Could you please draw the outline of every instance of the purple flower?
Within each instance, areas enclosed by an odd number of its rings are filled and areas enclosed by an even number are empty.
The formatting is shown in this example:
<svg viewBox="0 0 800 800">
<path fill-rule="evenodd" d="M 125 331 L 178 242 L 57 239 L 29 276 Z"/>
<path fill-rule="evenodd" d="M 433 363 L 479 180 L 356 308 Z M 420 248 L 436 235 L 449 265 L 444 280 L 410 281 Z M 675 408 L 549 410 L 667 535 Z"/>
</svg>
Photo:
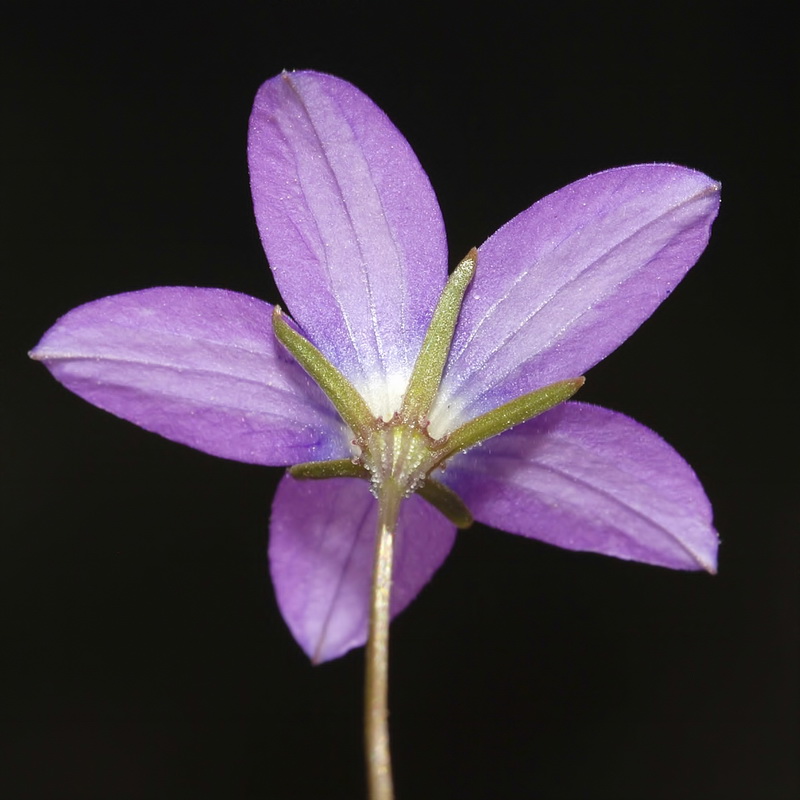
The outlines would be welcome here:
<svg viewBox="0 0 800 800">
<path fill-rule="evenodd" d="M 456 326 L 452 341 L 436 329 L 429 338 L 433 377 L 414 383 L 423 399 L 404 398 L 448 275 L 444 227 L 432 188 L 408 143 L 380 110 L 354 86 L 331 76 L 299 71 L 273 78 L 260 88 L 250 121 L 249 158 L 255 212 L 264 247 L 293 323 L 258 299 L 219 289 L 160 287 L 109 297 L 76 308 L 55 323 L 32 353 L 62 384 L 94 404 L 163 436 L 218 456 L 275 467 L 325 461 L 284 476 L 273 502 L 269 551 L 271 571 L 281 611 L 301 647 L 318 662 L 336 657 L 366 641 L 377 507 L 372 491 L 389 441 L 421 453 L 406 476 L 396 533 L 392 614 L 407 606 L 446 558 L 467 512 L 487 525 L 575 550 L 591 551 L 678 569 L 715 569 L 717 541 L 708 500 L 690 466 L 655 433 L 621 414 L 582 403 L 566 402 L 531 419 L 526 399 L 565 385 L 542 408 L 564 399 L 580 385 L 578 377 L 622 343 L 658 306 L 703 252 L 718 207 L 720 186 L 703 174 L 670 164 L 629 166 L 589 176 L 537 202 L 494 234 L 462 264 L 464 277 L 440 307 Z M 469 427 L 476 418 L 489 426 L 480 433 Z"/>
</svg>

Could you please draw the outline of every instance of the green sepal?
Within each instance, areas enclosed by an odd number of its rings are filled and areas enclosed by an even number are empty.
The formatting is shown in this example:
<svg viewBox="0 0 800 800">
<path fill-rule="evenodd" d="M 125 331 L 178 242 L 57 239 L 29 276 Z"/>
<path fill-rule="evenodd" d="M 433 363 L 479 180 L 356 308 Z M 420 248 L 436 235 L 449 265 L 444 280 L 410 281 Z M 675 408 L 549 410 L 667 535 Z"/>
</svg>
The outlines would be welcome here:
<svg viewBox="0 0 800 800">
<path fill-rule="evenodd" d="M 426 416 L 437 394 L 443 371 L 448 357 L 455 328 L 465 293 L 475 273 L 478 255 L 476 248 L 472 248 L 465 258 L 460 262 L 449 278 L 439 299 L 421 349 L 416 361 L 401 408 L 401 417 L 405 419 L 421 419 Z"/>
<path fill-rule="evenodd" d="M 364 467 L 348 459 L 329 460 L 331 461 L 307 462 L 291 466 L 288 471 L 294 478 L 303 480 L 308 479 L 312 480 L 344 477 L 359 478 L 370 480 L 372 474 Z"/>
<path fill-rule="evenodd" d="M 273 330 L 277 338 L 321 388 L 331 401 L 344 421 L 356 435 L 363 436 L 376 425 L 376 421 L 363 398 L 344 375 L 310 342 L 303 336 L 292 328 L 284 318 L 280 307 L 275 306 L 272 317 Z"/>
<path fill-rule="evenodd" d="M 586 378 L 580 377 L 554 383 L 540 389 L 517 398 L 471 420 L 438 441 L 436 447 L 438 464 L 458 452 L 464 451 L 482 442 L 530 419 L 572 397 L 584 383 Z"/>
<path fill-rule="evenodd" d="M 468 528 L 473 524 L 474 520 L 469 510 L 458 494 L 442 483 L 428 477 L 421 486 L 416 490 L 419 495 L 443 514 L 449 520 L 462 530 Z"/>
</svg>

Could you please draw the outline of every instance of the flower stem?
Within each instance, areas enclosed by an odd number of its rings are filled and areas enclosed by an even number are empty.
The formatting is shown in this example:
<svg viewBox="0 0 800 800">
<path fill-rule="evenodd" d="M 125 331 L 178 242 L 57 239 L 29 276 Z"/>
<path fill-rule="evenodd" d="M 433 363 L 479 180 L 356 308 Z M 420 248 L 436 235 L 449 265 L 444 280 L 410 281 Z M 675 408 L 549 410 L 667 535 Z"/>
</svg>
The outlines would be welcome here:
<svg viewBox="0 0 800 800">
<path fill-rule="evenodd" d="M 365 702 L 365 741 L 369 796 L 370 800 L 393 800 L 394 795 L 392 778 L 388 723 L 388 653 L 392 572 L 394 537 L 402 495 L 395 481 L 389 479 L 379 488 L 379 510 L 373 575 L 369 635 L 366 647 Z"/>
</svg>

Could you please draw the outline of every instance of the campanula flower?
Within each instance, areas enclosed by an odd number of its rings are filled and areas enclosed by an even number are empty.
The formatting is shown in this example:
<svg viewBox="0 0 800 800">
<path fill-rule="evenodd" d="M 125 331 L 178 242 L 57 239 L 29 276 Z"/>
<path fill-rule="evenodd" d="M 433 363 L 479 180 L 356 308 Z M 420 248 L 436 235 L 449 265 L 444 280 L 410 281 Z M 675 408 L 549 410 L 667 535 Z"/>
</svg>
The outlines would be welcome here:
<svg viewBox="0 0 800 800">
<path fill-rule="evenodd" d="M 416 596 L 449 554 L 457 529 L 475 519 L 496 528 L 564 547 L 675 568 L 715 570 L 717 541 L 707 498 L 692 469 L 659 435 L 618 412 L 566 400 L 581 384 L 583 374 L 623 342 L 652 313 L 701 255 L 719 205 L 719 185 L 701 173 L 667 163 L 622 167 L 586 177 L 546 197 L 518 215 L 466 257 L 448 282 L 445 230 L 433 189 L 408 143 L 379 108 L 351 84 L 327 75 L 300 71 L 277 76 L 260 87 L 251 116 L 248 151 L 256 224 L 288 313 L 250 296 L 212 288 L 160 287 L 107 297 L 74 309 L 58 320 L 32 352 L 63 385 L 94 404 L 163 436 L 217 456 L 263 465 L 296 466 L 280 483 L 272 507 L 269 560 L 279 606 L 296 640 L 316 662 L 334 658 L 367 640 L 370 588 L 380 496 L 391 483 L 397 501 L 391 611 L 395 615 Z"/>
</svg>

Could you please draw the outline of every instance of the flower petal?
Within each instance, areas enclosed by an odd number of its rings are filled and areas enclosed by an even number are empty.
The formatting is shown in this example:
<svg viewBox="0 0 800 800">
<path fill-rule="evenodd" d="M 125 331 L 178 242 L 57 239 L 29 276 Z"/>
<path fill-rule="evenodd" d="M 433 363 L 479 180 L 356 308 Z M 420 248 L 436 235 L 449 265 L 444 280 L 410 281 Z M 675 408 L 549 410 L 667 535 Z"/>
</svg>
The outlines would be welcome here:
<svg viewBox="0 0 800 800">
<path fill-rule="evenodd" d="M 341 79 L 313 72 L 285 73 L 264 83 L 257 94 L 250 122 L 248 153 L 255 212 L 262 241 L 277 283 L 291 313 L 314 344 L 352 381 L 376 414 L 384 415 L 396 410 L 447 273 L 447 255 L 443 221 L 431 184 L 407 142 L 385 115 L 365 94 Z"/>
<path fill-rule="evenodd" d="M 363 644 L 367 637 L 377 518 L 377 502 L 370 492 L 368 482 L 355 479 L 334 479 L 323 481 L 299 481 L 287 475 L 279 485 L 273 504 L 269 550 L 271 573 L 281 611 L 295 639 L 314 662 L 327 661 Z M 405 608 L 431 578 L 451 550 L 455 537 L 455 527 L 416 494 L 402 503 L 396 535 L 392 598 L 392 616 Z"/>
<path fill-rule="evenodd" d="M 161 287 L 103 298 L 72 310 L 55 323 L 30 355 L 44 362 L 57 380 L 89 402 L 165 437 L 217 456 L 253 463 L 276 465 L 350 456 L 346 430 L 325 396 L 274 339 L 271 324 L 272 306 L 251 297 L 223 290 L 176 287 Z"/>
<path fill-rule="evenodd" d="M 480 247 L 476 274 L 463 306 L 443 384 L 440 403 L 431 415 L 433 432 L 439 436 L 461 422 L 542 386 L 581 375 L 625 340 L 657 308 L 702 253 L 719 206 L 719 185 L 703 174 L 673 165 L 642 165 L 615 169 L 589 176 L 546 197 L 502 227 Z"/>
<path fill-rule="evenodd" d="M 460 494 L 476 519 L 489 525 L 569 549 L 588 551 L 679 569 L 704 569 L 715 572 L 718 540 L 713 528 L 711 507 L 695 474 L 681 456 L 654 432 L 620 413 L 580 403 L 566 403 L 452 460 L 440 479 Z"/>
</svg>

